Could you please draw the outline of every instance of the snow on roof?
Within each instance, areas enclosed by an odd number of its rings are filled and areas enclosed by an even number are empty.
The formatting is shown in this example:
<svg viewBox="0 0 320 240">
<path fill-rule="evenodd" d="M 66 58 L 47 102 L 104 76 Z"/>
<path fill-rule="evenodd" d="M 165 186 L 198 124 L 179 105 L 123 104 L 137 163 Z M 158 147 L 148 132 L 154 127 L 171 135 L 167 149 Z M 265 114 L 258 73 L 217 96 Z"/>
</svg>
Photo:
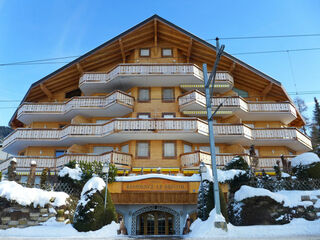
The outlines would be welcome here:
<svg viewBox="0 0 320 240">
<path fill-rule="evenodd" d="M 320 190 L 305 191 L 295 190 L 284 190 L 277 192 L 272 192 L 266 189 L 260 188 L 256 188 L 244 185 L 236 192 L 234 197 L 236 201 L 241 201 L 247 198 L 249 198 L 259 196 L 267 196 L 271 198 L 280 203 L 283 202 L 285 206 L 289 207 L 302 206 L 307 207 L 313 204 L 312 203 L 311 201 L 301 201 L 301 196 L 306 195 L 308 195 L 312 197 L 317 197 L 315 196 L 320 195 Z"/>
<path fill-rule="evenodd" d="M 71 179 L 77 180 L 80 181 L 81 179 L 82 172 L 81 168 L 77 167 L 73 169 L 68 167 L 63 167 L 60 171 L 58 175 L 60 176 L 58 177 L 63 177 L 68 175 Z"/>
<path fill-rule="evenodd" d="M 63 192 L 59 192 L 47 191 L 40 189 L 23 187 L 23 186 L 13 181 L 2 181 L 0 184 L 0 197 L 5 198 L 10 201 L 15 201 L 19 204 L 25 206 L 33 205 L 35 207 L 39 206 L 43 208 L 46 204 L 51 203 L 51 205 L 59 207 L 66 204 L 66 201 L 69 195 Z M 51 198 L 55 201 L 50 202 Z"/>
<path fill-rule="evenodd" d="M 308 165 L 316 162 L 320 162 L 320 160 L 317 154 L 310 152 L 306 152 L 308 153 L 304 153 L 297 156 L 291 160 L 291 166 L 294 167 L 301 165 Z"/>
</svg>

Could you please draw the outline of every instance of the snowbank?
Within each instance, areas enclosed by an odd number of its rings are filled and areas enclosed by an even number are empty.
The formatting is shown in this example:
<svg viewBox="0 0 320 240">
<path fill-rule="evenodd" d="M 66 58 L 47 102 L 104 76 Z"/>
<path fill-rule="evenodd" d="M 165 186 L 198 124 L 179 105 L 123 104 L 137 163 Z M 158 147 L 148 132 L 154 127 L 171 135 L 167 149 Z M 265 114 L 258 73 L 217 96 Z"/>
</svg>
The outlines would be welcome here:
<svg viewBox="0 0 320 240">
<path fill-rule="evenodd" d="M 202 238 L 219 239 L 259 239 L 263 238 L 270 239 L 282 237 L 287 237 L 291 239 L 299 239 L 294 237 L 305 236 L 320 236 L 320 219 L 313 221 L 308 221 L 304 219 L 293 219 L 289 224 L 281 225 L 267 225 L 245 226 L 238 227 L 228 223 L 228 232 L 222 231 L 224 230 L 214 228 L 214 213 L 215 209 L 213 209 L 210 214 L 210 216 L 207 221 L 202 221 L 198 218 L 191 226 L 191 232 L 185 238 L 191 238 L 198 239 Z"/>
<path fill-rule="evenodd" d="M 223 170 L 217 169 L 218 178 L 218 182 L 223 183 L 230 180 L 234 179 L 235 177 L 246 173 L 244 170 L 238 170 L 234 169 L 228 170 Z M 213 181 L 213 177 L 211 167 L 207 166 L 206 165 L 207 170 L 205 174 L 204 172 L 202 175 L 204 180 Z"/>
<path fill-rule="evenodd" d="M 54 218 L 51 218 L 41 226 L 37 226 L 25 228 L 19 229 L 21 228 L 13 228 L 5 230 L 0 230 L 0 237 L 3 238 L 14 237 L 33 238 L 37 238 L 41 239 L 46 238 L 54 238 L 54 237 L 63 239 L 68 238 L 108 238 L 113 239 L 117 238 L 117 229 L 120 229 L 119 224 L 114 222 L 96 231 L 83 232 L 79 232 L 73 228 L 71 224 L 67 224 L 59 222 L 56 222 Z"/>
<path fill-rule="evenodd" d="M 60 176 L 58 177 L 64 177 L 68 175 L 71 179 L 77 180 L 79 181 L 81 180 L 82 170 L 78 167 L 77 167 L 74 169 L 67 167 L 65 167 L 61 169 L 58 175 Z"/>
<path fill-rule="evenodd" d="M 307 207 L 313 204 L 311 201 L 301 201 L 301 196 L 306 195 L 310 195 L 312 199 L 313 198 L 316 198 L 317 195 L 320 195 L 320 190 L 307 191 L 293 190 L 284 190 L 277 192 L 272 192 L 266 189 L 259 188 L 255 188 L 248 186 L 241 186 L 241 188 L 236 192 L 234 197 L 236 201 L 241 201 L 247 198 L 258 196 L 267 196 L 271 198 L 280 203 L 282 203 L 283 202 L 285 207 L 290 207 L 290 208 L 298 206 L 302 206 Z"/>
<path fill-rule="evenodd" d="M 292 167 L 296 167 L 300 165 L 308 165 L 316 162 L 320 162 L 320 159 L 317 154 L 310 152 L 306 152 L 308 153 L 304 153 L 297 156 L 291 160 L 291 165 Z"/>
<path fill-rule="evenodd" d="M 44 190 L 33 188 L 28 188 L 24 187 L 17 183 L 13 181 L 2 181 L 0 184 L 0 197 L 5 198 L 10 201 L 15 201 L 19 204 L 24 206 L 28 206 L 33 204 L 34 208 L 38 206 L 43 207 L 50 202 L 52 206 L 58 207 L 66 204 L 66 201 L 69 195 L 63 192 L 44 191 Z M 53 198 L 53 202 L 49 201 Z"/>
</svg>

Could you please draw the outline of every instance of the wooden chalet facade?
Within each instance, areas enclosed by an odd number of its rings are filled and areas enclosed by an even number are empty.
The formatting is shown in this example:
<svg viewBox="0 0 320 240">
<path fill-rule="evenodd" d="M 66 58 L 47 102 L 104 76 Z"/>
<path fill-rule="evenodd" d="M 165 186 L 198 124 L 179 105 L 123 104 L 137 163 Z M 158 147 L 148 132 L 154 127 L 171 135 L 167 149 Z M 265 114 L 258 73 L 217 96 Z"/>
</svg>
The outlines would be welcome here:
<svg viewBox="0 0 320 240">
<path fill-rule="evenodd" d="M 200 161 L 210 165 L 208 126 L 205 120 L 205 97 L 203 91 L 203 79 L 202 64 L 207 63 L 210 72 L 215 58 L 215 47 L 162 18 L 155 15 L 142 22 L 33 84 L 28 91 L 9 124 L 15 129 L 3 142 L 3 150 L 17 157 L 17 171 L 24 176 L 28 173 L 31 161 L 36 161 L 38 174 L 47 166 L 54 173 L 70 160 L 111 162 L 117 166 L 119 175 L 150 175 L 146 180 L 117 182 L 110 185 L 110 190 L 118 212 L 125 216 L 125 221 L 129 234 L 181 234 L 186 215 L 195 211 L 199 182 L 182 182 L 155 177 L 159 173 L 171 175 L 191 175 L 198 172 Z M 222 167 L 236 155 L 241 155 L 250 163 L 248 152 L 250 145 L 254 144 L 259 158 L 259 168 L 270 172 L 281 154 L 289 158 L 312 149 L 310 139 L 299 130 L 305 123 L 289 96 L 279 82 L 230 55 L 225 52 L 219 65 L 214 88 L 213 110 L 223 101 L 223 107 L 216 114 L 214 126 L 218 167 Z M 6 161 L 0 165 L 0 170 L 4 171 L 10 162 Z M 151 219 L 156 219 L 152 229 L 147 223 Z"/>
</svg>

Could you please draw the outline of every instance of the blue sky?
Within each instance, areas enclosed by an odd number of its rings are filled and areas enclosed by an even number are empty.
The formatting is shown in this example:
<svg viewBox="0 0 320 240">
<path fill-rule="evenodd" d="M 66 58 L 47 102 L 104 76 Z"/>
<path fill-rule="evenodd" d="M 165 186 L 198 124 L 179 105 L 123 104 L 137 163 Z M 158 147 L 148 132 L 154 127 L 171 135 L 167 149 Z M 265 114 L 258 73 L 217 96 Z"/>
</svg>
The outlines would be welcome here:
<svg viewBox="0 0 320 240">
<path fill-rule="evenodd" d="M 157 14 L 203 39 L 209 39 L 217 37 L 276 35 L 320 33 L 320 0 L 275 0 L 261 1 L 253 0 L 193 1 L 189 0 L 149 1 L 140 1 L 66 0 L 45 1 L 39 0 L 0 0 L 0 64 L 12 62 L 77 55 L 81 55 L 124 31 L 154 14 Z M 237 57 L 281 82 L 288 92 L 320 90 L 320 50 L 295 52 L 281 53 L 250 55 L 237 55 Z M 32 83 L 64 65 L 64 64 L 39 65 L 0 66 L 0 125 L 7 125 L 10 118 L 19 102 L 1 102 L 1 100 L 21 100 Z M 320 37 L 302 38 L 261 39 L 245 40 L 223 40 L 227 53 L 307 48 L 320 48 Z M 310 114 L 313 108 L 313 96 L 320 97 L 319 95 L 301 95 L 308 105 Z M 290 69 L 289 56 L 293 65 Z"/>
</svg>

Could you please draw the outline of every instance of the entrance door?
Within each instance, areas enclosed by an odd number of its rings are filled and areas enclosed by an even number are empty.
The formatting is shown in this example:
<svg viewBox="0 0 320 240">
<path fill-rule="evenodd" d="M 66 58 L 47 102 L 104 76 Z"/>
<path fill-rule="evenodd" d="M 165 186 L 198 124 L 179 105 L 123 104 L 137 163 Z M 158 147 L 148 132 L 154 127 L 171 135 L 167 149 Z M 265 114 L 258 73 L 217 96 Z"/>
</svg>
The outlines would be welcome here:
<svg viewBox="0 0 320 240">
<path fill-rule="evenodd" d="M 173 215 L 170 214 L 165 212 L 155 211 L 151 211 L 153 212 L 147 212 L 142 214 L 138 216 L 138 220 L 137 222 L 139 226 L 137 226 L 139 236 L 140 235 L 170 235 L 174 234 L 173 227 Z"/>
</svg>

